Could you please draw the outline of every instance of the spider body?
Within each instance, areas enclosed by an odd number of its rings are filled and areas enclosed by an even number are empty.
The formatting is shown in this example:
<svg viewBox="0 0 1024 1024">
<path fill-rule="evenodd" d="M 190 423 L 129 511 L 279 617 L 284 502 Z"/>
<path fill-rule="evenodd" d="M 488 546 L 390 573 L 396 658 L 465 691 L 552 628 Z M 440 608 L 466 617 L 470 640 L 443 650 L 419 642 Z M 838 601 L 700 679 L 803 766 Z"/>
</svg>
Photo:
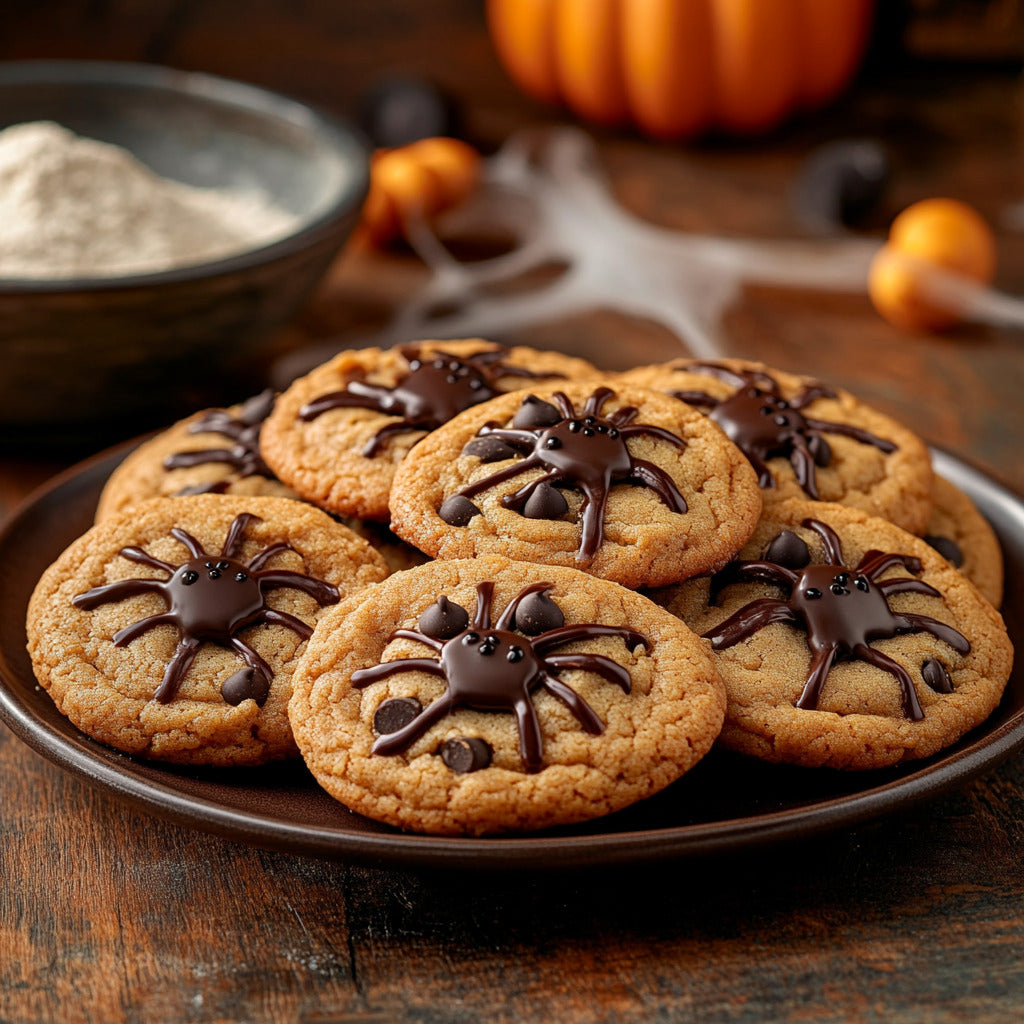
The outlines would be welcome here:
<svg viewBox="0 0 1024 1024">
<path fill-rule="evenodd" d="M 757 473 L 760 487 L 769 488 L 776 486 L 767 462 L 774 457 L 786 458 L 793 468 L 798 483 L 808 496 L 816 500 L 819 496 L 814 468 L 829 465 L 832 453 L 824 434 L 842 435 L 873 446 L 886 453 L 895 452 L 895 444 L 852 425 L 832 422 L 805 416 L 801 410 L 819 398 L 836 398 L 836 392 L 818 382 L 805 385 L 793 399 L 786 399 L 780 392 L 779 384 L 768 374 L 757 370 L 734 371 L 715 363 L 696 363 L 688 368 L 736 385 L 738 389 L 729 397 L 718 399 L 703 391 L 673 391 L 673 395 L 689 403 L 707 408 L 709 416 L 745 454 Z"/>
<path fill-rule="evenodd" d="M 500 348 L 486 350 L 461 358 L 441 351 L 423 359 L 418 346 L 405 346 L 399 350 L 410 368 L 392 388 L 352 379 L 343 390 L 324 395 L 303 406 L 298 416 L 305 421 L 313 420 L 331 409 L 349 407 L 364 408 L 399 417 L 397 422 L 387 424 L 375 433 L 363 448 L 362 455 L 372 458 L 381 451 L 389 438 L 398 434 L 434 430 L 463 410 L 502 394 L 496 385 L 499 378 L 506 376 L 536 378 L 531 371 L 504 363 L 505 350 Z"/>
<path fill-rule="evenodd" d="M 599 387 L 589 396 L 581 413 L 563 392 L 553 394 L 555 406 L 528 395 L 509 430 L 485 425 L 477 436 L 507 445 L 507 457 L 522 456 L 517 462 L 460 489 L 453 497 L 459 504 L 448 506 L 456 514 L 446 518 L 445 504 L 440 509 L 441 518 L 456 526 L 455 517 L 465 520 L 465 501 L 495 486 L 535 468 L 543 469 L 543 475 L 500 499 L 503 506 L 532 518 L 557 518 L 567 510 L 567 504 L 555 487 L 571 487 L 582 492 L 582 533 L 576 561 L 589 561 L 602 543 L 605 508 L 611 488 L 618 483 L 649 487 L 675 513 L 687 512 L 687 502 L 665 470 L 648 461 L 634 457 L 627 446 L 628 439 L 641 435 L 656 436 L 683 450 L 685 442 L 675 434 L 654 425 L 633 423 L 639 411 L 633 406 L 623 406 L 607 417 L 600 413 L 614 393 L 610 388 Z"/>
<path fill-rule="evenodd" d="M 612 636 L 621 638 L 631 649 L 638 645 L 651 646 L 646 637 L 632 629 L 594 624 L 563 626 L 560 612 L 542 625 L 557 624 L 530 638 L 516 621 L 517 611 L 535 595 L 546 595 L 551 583 L 532 584 L 521 590 L 492 627 L 493 582 L 478 583 L 476 609 L 472 621 L 462 609 L 441 597 L 419 620 L 420 630 L 398 629 L 391 639 L 402 638 L 426 645 L 437 658 L 403 658 L 353 672 L 352 683 L 357 689 L 405 671 L 421 670 L 445 680 L 445 692 L 395 731 L 379 736 L 371 748 L 374 754 L 392 755 L 406 750 L 445 715 L 459 708 L 490 712 L 509 712 L 516 717 L 519 734 L 519 750 L 526 772 L 538 772 L 543 765 L 541 732 L 531 695 L 544 689 L 563 703 L 590 734 L 600 734 L 605 726 L 589 704 L 557 676 L 562 670 L 573 668 L 594 672 L 628 692 L 632 684 L 628 671 L 607 656 L 589 653 L 557 654 L 554 649 L 565 644 L 594 637 Z"/>
<path fill-rule="evenodd" d="M 716 627 L 704 634 L 716 651 L 731 647 L 771 623 L 782 622 L 805 629 L 811 657 L 809 672 L 796 707 L 816 710 L 822 689 L 833 664 L 842 659 L 862 660 L 892 675 L 899 685 L 904 716 L 916 721 L 924 718 L 911 676 L 903 666 L 872 646 L 870 642 L 909 633 L 926 632 L 949 644 L 957 652 L 964 655 L 971 647 L 961 632 L 927 615 L 894 612 L 889 605 L 888 596 L 905 591 L 941 597 L 939 592 L 921 580 L 910 577 L 878 579 L 887 569 L 899 565 L 915 573 L 922 571 L 919 560 L 911 556 L 868 550 L 855 567 L 845 565 L 838 535 L 827 524 L 809 518 L 801 524 L 819 534 L 825 551 L 825 562 L 793 567 L 765 559 L 733 562 L 716 578 L 714 592 L 733 582 L 758 580 L 776 584 L 790 591 L 787 599 L 761 598 L 744 605 Z M 936 671 L 922 667 L 922 679 L 932 687 Z"/>
<path fill-rule="evenodd" d="M 233 442 L 230 447 L 203 449 L 179 452 L 168 456 L 164 461 L 164 467 L 169 470 L 211 463 L 223 463 L 241 477 L 260 476 L 275 480 L 275 475 L 266 464 L 260 452 L 259 439 L 263 423 L 272 410 L 275 399 L 273 391 L 268 389 L 244 403 L 237 417 L 233 416 L 226 410 L 212 410 L 189 427 L 189 433 L 215 433 L 223 435 Z M 230 483 L 227 479 L 190 487 L 182 490 L 181 495 L 226 492 Z"/>
<path fill-rule="evenodd" d="M 310 626 L 297 617 L 266 605 L 266 592 L 272 588 L 291 587 L 312 595 L 321 605 L 339 601 L 338 590 L 326 582 L 291 571 L 263 568 L 272 556 L 291 547 L 285 543 L 272 544 L 245 563 L 236 557 L 248 525 L 258 518 L 244 512 L 234 519 L 219 555 L 210 557 L 192 535 L 176 527 L 170 532 L 193 556 L 178 566 L 157 558 L 140 548 L 126 546 L 119 553 L 130 560 L 169 573 L 169 579 L 127 579 L 91 589 L 71 599 L 74 606 L 85 611 L 141 594 L 156 593 L 168 603 L 165 611 L 140 620 L 117 631 L 112 638 L 115 645 L 123 647 L 158 625 L 172 625 L 179 630 L 179 642 L 153 699 L 163 704 L 172 700 L 203 642 L 211 642 L 236 651 L 249 669 L 241 681 L 234 676 L 225 683 L 224 698 L 236 704 L 248 696 L 263 704 L 274 672 L 268 663 L 237 635 L 241 630 L 261 622 L 286 626 L 305 640 L 313 633 Z"/>
</svg>

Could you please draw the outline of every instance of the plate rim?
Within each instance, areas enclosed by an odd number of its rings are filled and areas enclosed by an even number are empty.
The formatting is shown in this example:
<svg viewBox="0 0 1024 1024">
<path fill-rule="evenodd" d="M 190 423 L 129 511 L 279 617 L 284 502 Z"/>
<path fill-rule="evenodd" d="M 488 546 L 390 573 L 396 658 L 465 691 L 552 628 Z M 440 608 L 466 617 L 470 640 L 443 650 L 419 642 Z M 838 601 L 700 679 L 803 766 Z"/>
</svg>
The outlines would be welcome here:
<svg viewBox="0 0 1024 1024">
<path fill-rule="evenodd" d="M 171 784 L 122 772 L 99 756 L 94 747 L 109 755 L 112 751 L 83 734 L 67 737 L 53 731 L 17 693 L 7 677 L 9 665 L 0 649 L 0 718 L 20 740 L 47 760 L 146 813 L 234 841 L 283 852 L 379 867 L 427 867 L 544 869 L 692 858 L 745 851 L 853 827 L 943 794 L 992 769 L 1024 747 L 1024 706 L 987 733 L 984 722 L 951 750 L 920 762 L 921 768 L 864 789 L 789 808 L 711 822 L 580 835 L 525 834 L 488 837 L 432 836 L 401 831 L 368 833 L 346 831 L 343 827 L 304 824 L 273 814 L 261 814 L 184 792 Z M 139 443 L 137 439 L 106 450 L 68 468 L 29 494 L 0 524 L 0 552 L 17 526 L 42 502 L 108 465 L 112 468 Z M 930 447 L 938 474 L 968 479 L 972 492 L 983 488 L 989 500 L 1012 506 L 1024 520 L 1024 497 L 986 471 L 939 447 Z M 129 764 L 135 762 L 129 755 L 118 754 Z"/>
</svg>

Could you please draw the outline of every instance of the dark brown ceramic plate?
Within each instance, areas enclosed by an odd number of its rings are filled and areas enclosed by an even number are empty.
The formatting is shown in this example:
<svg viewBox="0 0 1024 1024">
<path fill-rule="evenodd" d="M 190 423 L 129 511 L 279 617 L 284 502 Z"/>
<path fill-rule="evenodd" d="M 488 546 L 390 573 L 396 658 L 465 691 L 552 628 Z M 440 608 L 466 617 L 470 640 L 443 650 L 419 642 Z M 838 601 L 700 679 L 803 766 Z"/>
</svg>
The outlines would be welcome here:
<svg viewBox="0 0 1024 1024">
<path fill-rule="evenodd" d="M 373 865 L 535 869 L 723 854 L 821 834 L 872 820 L 959 786 L 1024 747 L 1024 668 L 1016 667 L 1000 707 L 987 722 L 941 756 L 893 769 L 864 773 L 841 773 L 764 765 L 715 751 L 687 776 L 657 796 L 618 814 L 584 825 L 517 837 L 458 839 L 404 834 L 351 813 L 323 793 L 300 763 L 251 770 L 204 770 L 175 768 L 136 760 L 91 741 L 67 722 L 36 683 L 25 650 L 24 618 L 28 599 L 39 575 L 75 537 L 88 529 L 101 485 L 127 449 L 120 449 L 76 466 L 30 498 L 0 532 L 0 715 L 18 736 L 48 759 L 145 811 L 235 840 L 296 853 Z M 1008 570 L 1004 614 L 1017 640 L 1024 613 L 1024 501 L 949 454 L 935 452 L 937 471 L 969 493 L 999 534 Z"/>
</svg>

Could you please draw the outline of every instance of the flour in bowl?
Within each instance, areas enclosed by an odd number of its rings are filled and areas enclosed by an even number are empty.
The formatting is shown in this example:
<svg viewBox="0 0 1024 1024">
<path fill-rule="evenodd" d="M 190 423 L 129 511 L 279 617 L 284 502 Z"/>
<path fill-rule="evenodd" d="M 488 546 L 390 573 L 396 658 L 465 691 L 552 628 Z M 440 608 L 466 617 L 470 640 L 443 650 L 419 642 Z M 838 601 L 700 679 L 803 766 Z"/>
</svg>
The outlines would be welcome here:
<svg viewBox="0 0 1024 1024">
<path fill-rule="evenodd" d="M 57 123 L 41 121 L 15 125 L 0 132 L 0 278 L 59 278 L 98 277 L 159 271 L 224 258 L 271 242 L 295 229 L 298 219 L 258 194 L 195 188 L 159 176 L 121 147 L 78 136 Z"/>
</svg>

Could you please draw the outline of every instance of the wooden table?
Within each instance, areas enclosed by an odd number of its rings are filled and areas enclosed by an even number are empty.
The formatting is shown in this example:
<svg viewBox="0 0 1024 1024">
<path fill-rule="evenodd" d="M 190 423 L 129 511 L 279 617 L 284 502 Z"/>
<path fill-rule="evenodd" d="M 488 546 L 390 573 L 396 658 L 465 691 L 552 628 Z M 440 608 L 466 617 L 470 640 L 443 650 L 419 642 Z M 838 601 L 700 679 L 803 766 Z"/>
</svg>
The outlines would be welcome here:
<svg viewBox="0 0 1024 1024">
<path fill-rule="evenodd" d="M 1019 1019 L 1024 999 L 1024 758 L 1016 757 L 962 790 L 856 831 L 742 856 L 545 874 L 376 870 L 251 848 L 145 816 L 60 770 L 0 728 L 0 1021 L 202 1022 L 591 1021 L 1005 1021 Z M 947 194 L 970 200 L 996 224 L 1009 203 L 1024 199 L 1017 68 L 943 65 L 881 70 L 840 106 L 761 143 L 659 147 L 625 134 L 597 133 L 600 152 L 622 204 L 642 217 L 681 229 L 768 238 L 800 236 L 785 193 L 803 157 L 819 142 L 852 133 L 879 135 L 892 147 L 896 171 L 878 225 L 914 199 Z M 558 123 L 558 116 L 519 97 L 492 61 L 477 4 L 455 1 L 426 5 L 255 4 L 247 19 L 230 3 L 25 4 L 0 41 L 0 57 L 87 56 L 158 60 L 254 80 L 343 111 L 383 65 L 435 72 L 464 102 L 471 138 L 491 148 L 524 123 Z M 1024 358 L 1020 334 L 974 327 L 943 337 L 903 335 L 877 318 L 864 297 L 751 288 L 724 321 L 730 350 L 839 384 L 1024 491 Z M 422 273 L 412 256 L 345 253 L 283 344 L 320 341 L 371 326 Z M 679 352 L 678 342 L 659 327 L 606 313 L 559 322 L 548 334 L 553 343 L 615 368 L 642 352 L 658 358 Z M 48 463 L 5 452 L 0 463 L 0 513 L 66 461 L 59 453 Z M 1024 235 L 1000 231 L 1000 286 L 1024 295 Z"/>
</svg>

